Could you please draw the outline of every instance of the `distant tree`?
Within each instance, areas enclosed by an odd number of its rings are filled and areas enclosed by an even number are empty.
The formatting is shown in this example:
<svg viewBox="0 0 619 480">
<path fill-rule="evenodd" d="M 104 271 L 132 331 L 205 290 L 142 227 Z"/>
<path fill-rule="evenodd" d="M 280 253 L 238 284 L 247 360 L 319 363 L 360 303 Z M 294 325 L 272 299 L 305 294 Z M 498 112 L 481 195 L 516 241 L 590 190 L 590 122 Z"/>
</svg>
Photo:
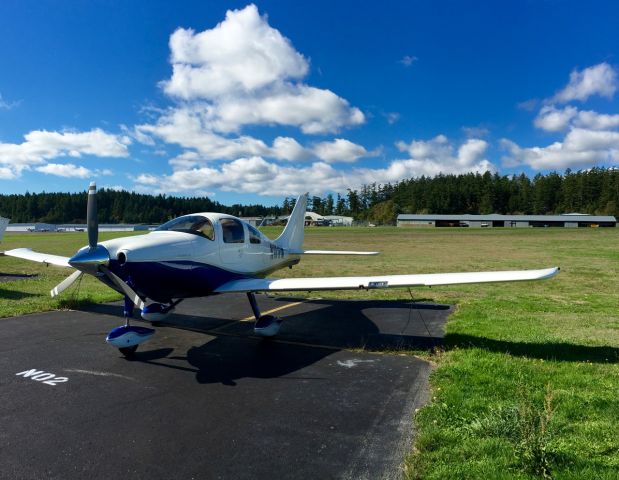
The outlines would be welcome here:
<svg viewBox="0 0 619 480">
<path fill-rule="evenodd" d="M 373 223 L 381 225 L 394 225 L 396 221 L 397 211 L 395 204 L 393 200 L 388 200 L 376 204 L 371 208 L 369 213 L 367 219 Z"/>
<path fill-rule="evenodd" d="M 330 192 L 323 202 L 324 210 L 324 215 L 333 215 L 334 211 L 334 200 L 333 196 Z"/>
<path fill-rule="evenodd" d="M 335 210 L 336 215 L 344 216 L 347 212 L 346 201 L 338 192 Z"/>
<path fill-rule="evenodd" d="M 323 208 L 322 199 L 318 196 L 313 196 L 312 199 L 311 205 L 312 211 L 318 214 L 322 215 L 323 213 Z"/>
</svg>

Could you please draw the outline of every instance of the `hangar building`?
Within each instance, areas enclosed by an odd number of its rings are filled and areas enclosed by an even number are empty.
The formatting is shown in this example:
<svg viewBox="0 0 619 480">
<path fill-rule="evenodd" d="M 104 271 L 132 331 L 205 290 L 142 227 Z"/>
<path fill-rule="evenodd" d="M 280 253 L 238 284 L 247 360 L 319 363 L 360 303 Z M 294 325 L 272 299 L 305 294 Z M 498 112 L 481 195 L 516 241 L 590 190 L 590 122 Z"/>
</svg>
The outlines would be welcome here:
<svg viewBox="0 0 619 480">
<path fill-rule="evenodd" d="M 456 215 L 434 214 L 400 214 L 397 218 L 397 227 L 514 227 L 518 228 L 539 227 L 566 227 L 570 228 L 587 227 L 616 227 L 617 221 L 614 216 L 598 216 L 582 214 L 547 215 L 502 215 L 498 214 L 478 215 Z"/>
</svg>

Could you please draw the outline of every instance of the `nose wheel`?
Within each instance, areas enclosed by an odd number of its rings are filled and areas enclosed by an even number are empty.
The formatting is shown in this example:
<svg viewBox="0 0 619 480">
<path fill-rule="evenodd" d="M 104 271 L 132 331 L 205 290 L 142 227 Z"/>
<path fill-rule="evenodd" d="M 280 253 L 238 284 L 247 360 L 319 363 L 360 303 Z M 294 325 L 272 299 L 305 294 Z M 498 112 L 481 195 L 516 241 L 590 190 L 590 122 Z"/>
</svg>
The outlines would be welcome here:
<svg viewBox="0 0 619 480">
<path fill-rule="evenodd" d="M 138 346 L 139 345 L 133 345 L 135 346 L 127 347 L 123 347 L 119 348 L 119 350 L 123 355 L 124 357 L 128 358 L 132 358 L 137 350 Z"/>
</svg>

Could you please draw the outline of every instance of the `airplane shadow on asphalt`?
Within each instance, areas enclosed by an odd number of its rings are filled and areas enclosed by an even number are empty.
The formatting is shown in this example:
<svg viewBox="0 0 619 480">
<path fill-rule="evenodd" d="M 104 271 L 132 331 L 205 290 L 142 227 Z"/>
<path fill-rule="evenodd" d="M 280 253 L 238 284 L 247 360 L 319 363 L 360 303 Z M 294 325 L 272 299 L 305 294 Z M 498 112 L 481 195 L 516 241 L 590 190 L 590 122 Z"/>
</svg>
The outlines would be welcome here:
<svg viewBox="0 0 619 480">
<path fill-rule="evenodd" d="M 195 372 L 198 383 L 217 383 L 232 386 L 241 378 L 272 378 L 293 379 L 291 375 L 341 350 L 386 351 L 390 353 L 411 349 L 428 350 L 441 345 L 445 321 L 452 310 L 451 306 L 401 301 L 363 300 L 359 301 L 303 299 L 303 303 L 282 312 L 283 323 L 279 335 L 273 339 L 257 338 L 253 332 L 253 322 L 175 312 L 157 326 L 163 329 L 171 328 L 210 335 L 210 339 L 201 345 L 192 345 L 187 348 L 158 348 L 151 350 L 143 350 L 148 344 L 141 347 L 129 361 L 134 361 L 181 370 Z M 89 305 L 88 311 L 118 316 L 122 310 L 118 304 Z M 271 299 L 266 300 L 269 306 L 298 301 L 302 299 Z M 209 308 L 208 299 L 202 299 L 204 310 L 212 313 L 215 308 Z M 317 381 L 321 378 L 302 375 L 304 380 Z M 186 311 L 195 312 L 195 305 Z M 187 353 L 173 355 L 174 351 Z"/>
</svg>

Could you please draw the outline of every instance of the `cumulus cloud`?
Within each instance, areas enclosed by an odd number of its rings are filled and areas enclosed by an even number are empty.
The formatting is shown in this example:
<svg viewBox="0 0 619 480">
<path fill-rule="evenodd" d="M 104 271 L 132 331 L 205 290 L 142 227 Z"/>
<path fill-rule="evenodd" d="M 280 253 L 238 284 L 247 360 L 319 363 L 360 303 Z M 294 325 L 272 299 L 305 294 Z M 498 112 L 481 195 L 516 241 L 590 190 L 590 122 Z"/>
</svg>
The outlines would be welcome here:
<svg viewBox="0 0 619 480">
<path fill-rule="evenodd" d="M 537 170 L 564 169 L 570 167 L 587 168 L 603 164 L 607 162 L 613 163 L 619 161 L 619 133 L 611 131 L 597 131 L 573 128 L 566 136 L 562 142 L 555 142 L 545 147 L 538 147 L 522 148 L 515 143 L 507 139 L 502 139 L 501 145 L 510 153 L 502 159 L 504 165 L 509 166 L 527 165 Z"/>
<path fill-rule="evenodd" d="M 334 132 L 343 127 L 358 125 L 365 121 L 364 113 L 330 90 L 315 88 L 301 82 L 309 70 L 309 64 L 303 55 L 295 50 L 290 41 L 269 25 L 266 16 L 260 16 L 256 5 L 249 5 L 243 9 L 227 11 L 225 20 L 212 29 L 197 33 L 190 29 L 178 29 L 170 38 L 171 59 L 173 70 L 172 78 L 162 83 L 164 91 L 172 97 L 192 103 L 194 109 L 200 110 L 203 121 L 210 130 L 226 133 L 236 132 L 245 125 L 279 125 L 299 127 L 304 133 L 313 134 Z"/>
<path fill-rule="evenodd" d="M 220 190 L 269 195 L 293 195 L 309 190 L 318 194 L 355 188 L 372 182 L 382 183 L 399 181 L 404 178 L 443 173 L 460 173 L 472 171 L 483 172 L 496 169 L 485 157 L 488 144 L 481 139 L 470 139 L 457 147 L 451 144 L 445 136 L 441 135 L 427 141 L 415 140 L 410 143 L 398 142 L 400 150 L 409 154 L 411 158 L 393 161 L 383 168 L 360 168 L 336 169 L 329 163 L 361 154 L 360 146 L 341 138 L 313 146 L 327 161 L 316 161 L 306 166 L 281 165 L 257 156 L 240 158 L 214 167 L 193 165 L 189 162 L 169 175 L 158 176 L 150 174 L 142 174 L 135 179 L 138 188 L 161 193 L 186 193 L 204 190 Z M 286 144 L 288 139 L 280 137 L 281 144 Z M 370 155 L 371 151 L 363 154 Z"/>
<path fill-rule="evenodd" d="M 201 156 L 197 152 L 191 151 L 186 151 L 177 156 L 169 161 L 169 164 L 173 166 L 176 169 L 189 169 L 194 167 L 200 164 L 202 160 Z"/>
<path fill-rule="evenodd" d="M 0 167 L 0 179 L 7 180 L 11 180 L 17 178 L 21 172 L 22 171 L 17 171 L 14 169 L 7 167 Z"/>
<path fill-rule="evenodd" d="M 173 109 L 159 119 L 157 123 L 153 125 L 148 124 L 137 126 L 135 131 L 144 136 L 154 135 L 169 143 L 175 143 L 185 148 L 195 150 L 195 153 L 188 153 L 174 159 L 170 163 L 174 164 L 185 163 L 188 159 L 193 162 L 215 160 L 231 160 L 241 157 L 263 156 L 286 161 L 302 161 L 317 157 L 329 162 L 352 162 L 361 157 L 370 155 L 364 147 L 343 139 L 337 139 L 331 142 L 321 142 L 313 147 L 304 147 L 295 139 L 291 137 L 276 137 L 270 148 L 264 141 L 248 136 L 228 137 L 211 131 L 204 113 L 198 109 L 186 107 Z"/>
<path fill-rule="evenodd" d="M 172 77 L 161 83 L 164 92 L 177 102 L 173 107 L 155 112 L 158 118 L 127 132 L 136 140 L 147 145 L 154 145 L 153 139 L 181 146 L 185 151 L 170 160 L 173 172 L 168 176 L 139 175 L 136 184 L 160 191 L 179 192 L 213 191 L 218 189 L 251 192 L 297 191 L 295 186 L 301 176 L 304 185 L 311 176 L 317 182 L 325 181 L 325 187 L 343 179 L 327 164 L 337 162 L 355 162 L 361 157 L 373 155 L 365 147 L 341 138 L 303 145 L 290 135 L 276 136 L 270 146 L 266 141 L 241 133 L 251 126 L 294 127 L 306 135 L 335 133 L 344 128 L 365 123 L 365 117 L 361 110 L 330 90 L 311 86 L 303 82 L 309 71 L 309 62 L 279 31 L 269 25 L 267 17 L 260 15 L 255 4 L 242 9 L 228 11 L 224 20 L 213 28 L 199 32 L 189 29 L 177 29 L 170 38 Z M 285 162 L 314 162 L 311 166 L 297 167 L 269 162 L 265 158 Z M 325 173 L 324 179 L 316 176 L 316 169 Z"/>
<path fill-rule="evenodd" d="M 195 149 L 205 159 L 230 159 L 250 155 L 265 155 L 268 151 L 268 146 L 261 140 L 246 136 L 231 138 L 224 137 L 213 132 L 208 126 L 203 112 L 198 108 L 185 107 L 170 110 L 167 114 L 160 117 L 156 124 L 152 125 L 148 124 L 137 126 L 136 131 L 142 134 L 153 134 L 168 143 L 174 143 L 186 148 Z"/>
<path fill-rule="evenodd" d="M 564 131 L 569 127 L 572 120 L 576 117 L 578 112 L 577 108 L 570 106 L 568 106 L 562 109 L 558 109 L 553 105 L 547 105 L 541 109 L 534 121 L 534 125 L 538 128 L 551 132 Z"/>
<path fill-rule="evenodd" d="M 278 137 L 274 140 L 271 152 L 271 156 L 277 159 L 281 160 L 296 161 L 309 159 L 311 156 L 311 152 L 307 149 L 299 144 L 294 138 L 288 137 Z"/>
<path fill-rule="evenodd" d="M 209 167 L 202 167 L 175 171 L 169 175 L 159 176 L 148 174 L 139 175 L 136 179 L 136 183 L 148 188 L 152 191 L 169 193 L 188 192 L 213 189 L 267 195 L 293 195 L 309 190 L 310 184 L 313 192 L 342 189 L 344 182 L 344 173 L 336 170 L 332 166 L 322 162 L 313 163 L 301 168 L 270 163 L 260 157 L 247 157 L 238 159 L 215 168 Z"/>
<path fill-rule="evenodd" d="M 406 152 L 410 155 L 409 166 L 415 165 L 416 169 L 426 175 L 432 175 L 440 173 L 462 173 L 470 171 L 484 172 L 488 170 L 497 170 L 485 156 L 489 144 L 485 141 L 480 139 L 469 139 L 456 150 L 445 135 L 439 135 L 429 141 L 415 140 L 408 144 L 401 141 L 395 144 L 400 151 Z"/>
<path fill-rule="evenodd" d="M 49 163 L 43 166 L 34 168 L 39 172 L 52 175 L 64 177 L 81 178 L 87 178 L 93 175 L 92 171 L 82 166 L 77 166 L 73 164 L 63 164 Z"/>
<path fill-rule="evenodd" d="M 607 131 L 597 131 L 577 128 L 573 128 L 568 134 L 564 140 L 564 144 L 567 149 L 574 151 L 606 150 L 606 149 L 615 150 L 619 150 L 619 132 Z"/>
<path fill-rule="evenodd" d="M 305 85 L 288 85 L 281 86 L 265 95 L 231 97 L 218 100 L 216 104 L 207 108 L 205 118 L 212 129 L 221 132 L 235 132 L 241 127 L 249 125 L 275 125 L 299 127 L 304 134 L 319 134 L 337 132 L 342 127 L 362 124 L 365 120 L 364 114 L 357 108 L 351 107 L 347 101 L 329 90 L 316 88 Z"/>
<path fill-rule="evenodd" d="M 340 162 L 346 162 L 351 163 L 362 157 L 367 156 L 368 154 L 367 150 L 362 146 L 341 138 L 338 138 L 331 142 L 322 142 L 315 145 L 313 150 L 317 157 L 329 163 Z"/>
<path fill-rule="evenodd" d="M 537 170 L 564 169 L 570 167 L 587 168 L 619 161 L 619 132 L 613 131 L 619 127 L 619 115 L 580 110 L 572 105 L 559 107 L 555 105 L 578 100 L 584 102 L 591 96 L 596 95 L 611 98 L 617 89 L 617 71 L 606 62 L 586 68 L 581 71 L 576 70 L 571 73 L 569 84 L 550 99 L 546 100 L 545 104 L 540 110 L 534 121 L 536 127 L 549 132 L 566 132 L 564 138 L 544 147 L 537 146 L 524 148 L 507 139 L 502 139 L 501 144 L 508 153 L 501 159 L 505 166 L 527 165 Z"/>
<path fill-rule="evenodd" d="M 3 173 L 3 178 L 12 178 L 19 177 L 24 169 L 29 169 L 33 166 L 43 164 L 50 159 L 67 156 L 77 158 L 83 155 L 89 155 L 101 157 L 128 157 L 128 145 L 132 142 L 128 137 L 109 134 L 100 129 L 94 129 L 86 132 L 62 132 L 39 130 L 30 132 L 24 136 L 25 141 L 20 144 L 6 143 L 0 143 L 0 165 L 7 170 Z"/>
<path fill-rule="evenodd" d="M 605 62 L 580 70 L 574 70 L 570 75 L 570 80 L 567 86 L 557 93 L 552 100 L 559 103 L 566 103 L 575 100 L 586 101 L 591 95 L 598 95 L 609 98 L 613 96 L 617 88 L 617 72 L 612 66 Z"/>
<path fill-rule="evenodd" d="M 166 93 L 186 99 L 201 98 L 213 99 L 225 95 L 256 91 L 287 79 L 300 79 L 306 75 L 309 68 L 307 60 L 295 50 L 290 41 L 269 25 L 266 17 L 261 17 L 256 6 L 252 4 L 240 10 L 228 10 L 225 20 L 212 29 L 197 33 L 190 29 L 177 29 L 170 38 L 171 61 L 173 65 L 173 74 L 171 79 L 163 84 Z"/>
<path fill-rule="evenodd" d="M 574 124 L 577 126 L 594 130 L 605 130 L 619 127 L 619 114 L 602 114 L 592 111 L 580 111 L 575 119 Z"/>
</svg>

